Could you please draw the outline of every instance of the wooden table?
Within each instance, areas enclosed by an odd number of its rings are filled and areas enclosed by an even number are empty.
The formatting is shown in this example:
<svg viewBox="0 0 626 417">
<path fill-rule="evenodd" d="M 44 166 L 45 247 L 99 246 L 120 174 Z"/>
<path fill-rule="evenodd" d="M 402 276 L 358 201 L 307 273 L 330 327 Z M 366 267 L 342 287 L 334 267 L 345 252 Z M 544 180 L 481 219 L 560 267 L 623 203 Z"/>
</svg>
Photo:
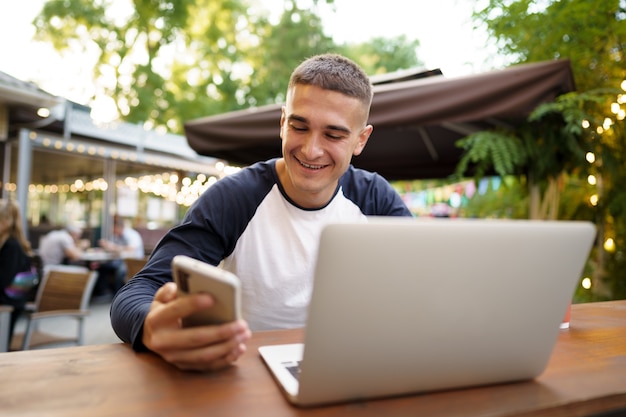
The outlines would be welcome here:
<svg viewBox="0 0 626 417">
<path fill-rule="evenodd" d="M 100 263 L 118 259 L 122 259 L 120 255 L 115 253 L 96 248 L 92 248 L 94 249 L 89 249 L 83 252 L 80 257 L 75 263 L 83 264 L 87 265 L 92 262 L 100 262 Z"/>
<path fill-rule="evenodd" d="M 464 416 L 581 416 L 617 409 L 626 409 L 626 300 L 573 305 L 570 330 L 562 330 L 547 369 L 540 377 L 533 381 L 353 403 L 309 409 L 299 409 L 287 403 L 259 357 L 256 348 L 264 344 L 301 341 L 302 330 L 256 332 L 246 353 L 238 365 L 217 373 L 196 373 L 179 371 L 151 353 L 135 353 L 126 344 L 97 345 L 0 354 L 0 416 L 6 416 L 168 416 L 344 416 Z"/>
</svg>

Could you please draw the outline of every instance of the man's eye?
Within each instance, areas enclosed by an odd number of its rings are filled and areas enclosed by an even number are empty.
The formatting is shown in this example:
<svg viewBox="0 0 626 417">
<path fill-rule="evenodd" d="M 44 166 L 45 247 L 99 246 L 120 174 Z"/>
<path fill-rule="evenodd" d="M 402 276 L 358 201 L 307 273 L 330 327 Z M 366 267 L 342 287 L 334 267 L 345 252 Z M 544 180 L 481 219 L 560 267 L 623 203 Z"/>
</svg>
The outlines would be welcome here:
<svg viewBox="0 0 626 417">
<path fill-rule="evenodd" d="M 293 125 L 290 125 L 292 129 L 296 130 L 297 131 L 306 131 L 307 129 L 306 127 L 302 126 L 298 126 L 291 124 Z"/>
<path fill-rule="evenodd" d="M 342 135 L 327 133 L 326 136 L 331 139 L 334 140 L 339 140 L 343 139 L 344 136 Z"/>
</svg>

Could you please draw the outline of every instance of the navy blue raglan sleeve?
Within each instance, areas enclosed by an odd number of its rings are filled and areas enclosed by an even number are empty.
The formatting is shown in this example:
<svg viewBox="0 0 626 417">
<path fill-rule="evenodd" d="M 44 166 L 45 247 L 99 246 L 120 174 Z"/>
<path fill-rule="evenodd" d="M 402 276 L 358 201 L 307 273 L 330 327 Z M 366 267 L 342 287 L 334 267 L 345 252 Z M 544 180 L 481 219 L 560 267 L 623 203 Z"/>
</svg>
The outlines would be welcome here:
<svg viewBox="0 0 626 417">
<path fill-rule="evenodd" d="M 274 184 L 273 163 L 260 163 L 218 181 L 205 191 L 191 207 L 180 224 L 172 228 L 158 243 L 144 268 L 115 295 L 111 308 L 111 322 L 114 330 L 120 339 L 131 344 L 135 350 L 146 350 L 141 341 L 144 321 L 156 292 L 161 286 L 172 280 L 171 269 L 171 262 L 174 256 L 182 254 L 216 265 L 233 251 L 238 239 L 245 229 L 260 203 Z"/>
<path fill-rule="evenodd" d="M 340 185 L 342 188 L 344 195 L 359 207 L 362 213 L 368 216 L 412 216 L 412 214 L 400 196 L 384 177 L 379 174 L 355 168 L 351 165 L 347 171 L 340 180 Z"/>
</svg>

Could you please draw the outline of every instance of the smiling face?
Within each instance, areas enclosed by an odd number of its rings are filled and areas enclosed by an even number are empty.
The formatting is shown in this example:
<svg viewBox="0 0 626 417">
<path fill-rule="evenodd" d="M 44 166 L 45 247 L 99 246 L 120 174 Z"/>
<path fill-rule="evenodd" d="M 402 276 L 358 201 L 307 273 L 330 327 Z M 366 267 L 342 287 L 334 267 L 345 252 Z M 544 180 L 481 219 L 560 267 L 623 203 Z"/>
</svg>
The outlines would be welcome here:
<svg viewBox="0 0 626 417">
<path fill-rule="evenodd" d="M 277 170 L 280 181 L 288 196 L 298 205 L 305 208 L 315 208 L 324 206 L 332 198 L 340 178 L 348 168 L 352 157 L 361 153 L 373 129 L 371 125 L 366 125 L 367 117 L 367 106 L 357 99 L 335 91 L 327 90 L 311 85 L 297 84 L 288 90 L 286 104 L 283 108 L 280 122 L 283 158 L 276 163 Z"/>
</svg>

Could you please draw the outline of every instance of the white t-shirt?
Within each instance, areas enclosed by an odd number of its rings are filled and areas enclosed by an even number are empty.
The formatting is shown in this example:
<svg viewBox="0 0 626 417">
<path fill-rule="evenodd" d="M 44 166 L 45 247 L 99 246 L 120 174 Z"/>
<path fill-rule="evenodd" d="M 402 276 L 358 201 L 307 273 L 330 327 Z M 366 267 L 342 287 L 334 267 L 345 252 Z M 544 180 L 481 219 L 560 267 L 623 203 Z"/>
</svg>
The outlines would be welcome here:
<svg viewBox="0 0 626 417">
<path fill-rule="evenodd" d="M 254 216 L 239 239 L 232 254 L 223 260 L 223 268 L 236 274 L 242 282 L 242 311 L 251 328 L 255 330 L 298 327 L 303 324 L 312 289 L 314 264 L 311 260 L 316 259 L 319 237 L 323 224 L 334 222 L 366 220 L 365 216 L 356 205 L 344 197 L 341 188 L 328 206 L 318 210 L 303 210 L 290 204 L 282 195 L 276 184 L 258 207 Z M 277 256 L 264 256 L 269 250 Z"/>
<path fill-rule="evenodd" d="M 126 246 L 133 247 L 132 251 L 129 251 L 123 254 L 126 257 L 138 258 L 142 258 L 145 256 L 143 240 L 139 232 L 136 230 L 126 226 L 123 230 L 122 235 L 123 244 Z"/>
<path fill-rule="evenodd" d="M 66 256 L 65 251 L 69 248 L 75 248 L 76 246 L 74 240 L 68 231 L 64 229 L 60 230 L 55 230 L 50 232 L 42 238 L 38 251 L 44 265 L 58 265 L 62 264 Z"/>
</svg>

